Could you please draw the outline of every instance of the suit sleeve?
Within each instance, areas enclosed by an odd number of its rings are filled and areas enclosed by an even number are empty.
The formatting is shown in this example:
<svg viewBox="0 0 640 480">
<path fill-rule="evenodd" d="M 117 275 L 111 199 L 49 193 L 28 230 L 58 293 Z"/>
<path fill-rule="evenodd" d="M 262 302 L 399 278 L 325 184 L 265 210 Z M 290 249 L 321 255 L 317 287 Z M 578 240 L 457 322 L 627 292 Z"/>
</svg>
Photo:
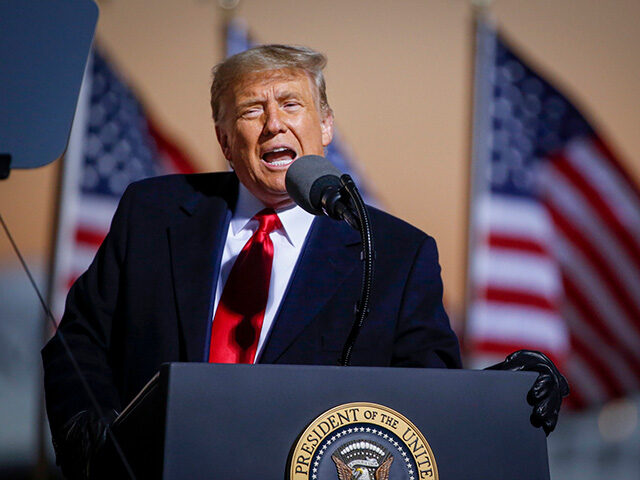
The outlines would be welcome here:
<svg viewBox="0 0 640 480">
<path fill-rule="evenodd" d="M 127 220 L 132 202 L 131 188 L 123 196 L 113 219 L 110 230 L 88 270 L 74 283 L 67 297 L 64 315 L 56 333 L 42 350 L 47 413 L 55 443 L 57 431 L 74 415 L 83 410 L 93 409 L 92 402 L 83 382 L 77 373 L 63 343 L 68 346 L 83 375 L 87 385 L 103 411 L 120 410 L 120 402 L 109 359 L 113 326 L 118 320 L 116 316 L 121 268 L 126 255 Z"/>
<path fill-rule="evenodd" d="M 399 318 L 395 333 L 392 366 L 400 367 L 461 368 L 459 344 L 456 335 L 452 330 L 442 302 L 443 290 L 436 244 L 433 238 L 426 236 L 417 250 L 403 293 Z"/>
</svg>

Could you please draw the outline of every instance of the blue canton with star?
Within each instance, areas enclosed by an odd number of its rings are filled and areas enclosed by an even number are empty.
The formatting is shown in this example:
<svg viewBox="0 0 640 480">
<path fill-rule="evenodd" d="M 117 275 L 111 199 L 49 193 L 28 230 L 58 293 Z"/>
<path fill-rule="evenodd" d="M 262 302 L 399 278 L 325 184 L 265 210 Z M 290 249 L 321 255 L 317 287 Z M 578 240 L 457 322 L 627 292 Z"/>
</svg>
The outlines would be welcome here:
<svg viewBox="0 0 640 480">
<path fill-rule="evenodd" d="M 580 113 L 554 88 L 540 77 L 528 66 L 497 36 L 495 44 L 495 63 L 491 78 L 492 88 L 490 106 L 491 123 L 490 128 L 491 168 L 489 172 L 492 192 L 517 196 L 536 197 L 535 169 L 539 162 L 560 149 L 572 138 L 591 134 L 592 130 Z"/>
<path fill-rule="evenodd" d="M 165 173 L 156 161 L 158 153 L 155 141 L 149 132 L 147 121 L 142 107 L 128 87 L 121 81 L 98 51 L 94 50 L 91 71 L 91 85 L 90 100 L 83 155 L 83 164 L 82 193 L 113 198 L 119 198 L 131 182 Z"/>
</svg>

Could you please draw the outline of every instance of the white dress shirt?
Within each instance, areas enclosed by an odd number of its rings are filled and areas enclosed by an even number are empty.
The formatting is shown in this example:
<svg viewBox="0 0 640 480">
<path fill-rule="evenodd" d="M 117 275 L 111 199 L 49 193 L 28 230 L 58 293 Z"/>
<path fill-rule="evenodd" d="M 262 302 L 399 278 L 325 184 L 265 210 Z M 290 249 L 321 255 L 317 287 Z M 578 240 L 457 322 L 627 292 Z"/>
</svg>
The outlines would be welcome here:
<svg viewBox="0 0 640 480">
<path fill-rule="evenodd" d="M 275 210 L 283 227 L 274 231 L 269 235 L 274 247 L 274 253 L 268 298 L 262 327 L 254 362 L 258 360 L 270 331 L 297 262 L 314 217 L 298 206 Z M 236 258 L 259 226 L 259 222 L 253 219 L 254 215 L 266 207 L 240 183 L 237 204 L 228 228 L 217 285 L 214 307 L 214 317 L 225 285 Z"/>
</svg>

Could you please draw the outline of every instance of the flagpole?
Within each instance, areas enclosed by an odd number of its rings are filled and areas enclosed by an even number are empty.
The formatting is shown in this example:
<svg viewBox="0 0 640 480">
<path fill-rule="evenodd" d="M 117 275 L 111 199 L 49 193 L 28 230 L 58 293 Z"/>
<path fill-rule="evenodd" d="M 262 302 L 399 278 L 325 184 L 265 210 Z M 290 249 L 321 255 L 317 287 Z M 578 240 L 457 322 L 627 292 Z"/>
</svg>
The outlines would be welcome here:
<svg viewBox="0 0 640 480">
<path fill-rule="evenodd" d="M 222 17 L 222 23 L 223 27 L 220 31 L 222 36 L 222 49 L 220 58 L 223 59 L 227 57 L 228 53 L 228 32 L 231 23 L 236 16 L 236 12 L 237 8 L 240 3 L 240 0 L 218 0 L 218 9 L 221 13 Z"/>
<path fill-rule="evenodd" d="M 466 342 L 469 317 L 469 311 L 472 301 L 473 290 L 472 273 L 472 252 L 475 244 L 474 231 L 472 224 L 474 217 L 473 212 L 478 193 L 478 171 L 479 166 L 477 162 L 480 147 L 479 142 L 482 136 L 478 134 L 478 126 L 481 121 L 483 112 L 480 104 L 481 55 L 479 51 L 479 29 L 481 24 L 490 18 L 490 7 L 493 0 L 471 0 L 472 12 L 471 30 L 472 46 L 471 52 L 470 99 L 469 103 L 471 107 L 468 124 L 468 165 L 466 182 L 465 241 L 465 248 L 463 269 L 465 273 L 465 278 L 462 314 L 462 323 L 460 331 L 463 358 L 469 353 Z"/>
</svg>

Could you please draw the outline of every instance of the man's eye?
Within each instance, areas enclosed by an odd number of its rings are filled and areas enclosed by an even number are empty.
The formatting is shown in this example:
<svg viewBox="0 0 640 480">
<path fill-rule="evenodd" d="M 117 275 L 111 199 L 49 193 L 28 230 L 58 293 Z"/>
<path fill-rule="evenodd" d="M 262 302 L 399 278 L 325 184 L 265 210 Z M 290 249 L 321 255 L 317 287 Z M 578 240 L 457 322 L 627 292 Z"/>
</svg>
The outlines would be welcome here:
<svg viewBox="0 0 640 480">
<path fill-rule="evenodd" d="M 290 110 L 298 109 L 301 106 L 299 102 L 293 101 L 288 101 L 283 105 L 285 109 Z"/>
<path fill-rule="evenodd" d="M 242 118 L 256 118 L 261 115 L 263 109 L 256 107 L 248 109 L 247 109 L 242 112 L 241 115 Z"/>
</svg>

